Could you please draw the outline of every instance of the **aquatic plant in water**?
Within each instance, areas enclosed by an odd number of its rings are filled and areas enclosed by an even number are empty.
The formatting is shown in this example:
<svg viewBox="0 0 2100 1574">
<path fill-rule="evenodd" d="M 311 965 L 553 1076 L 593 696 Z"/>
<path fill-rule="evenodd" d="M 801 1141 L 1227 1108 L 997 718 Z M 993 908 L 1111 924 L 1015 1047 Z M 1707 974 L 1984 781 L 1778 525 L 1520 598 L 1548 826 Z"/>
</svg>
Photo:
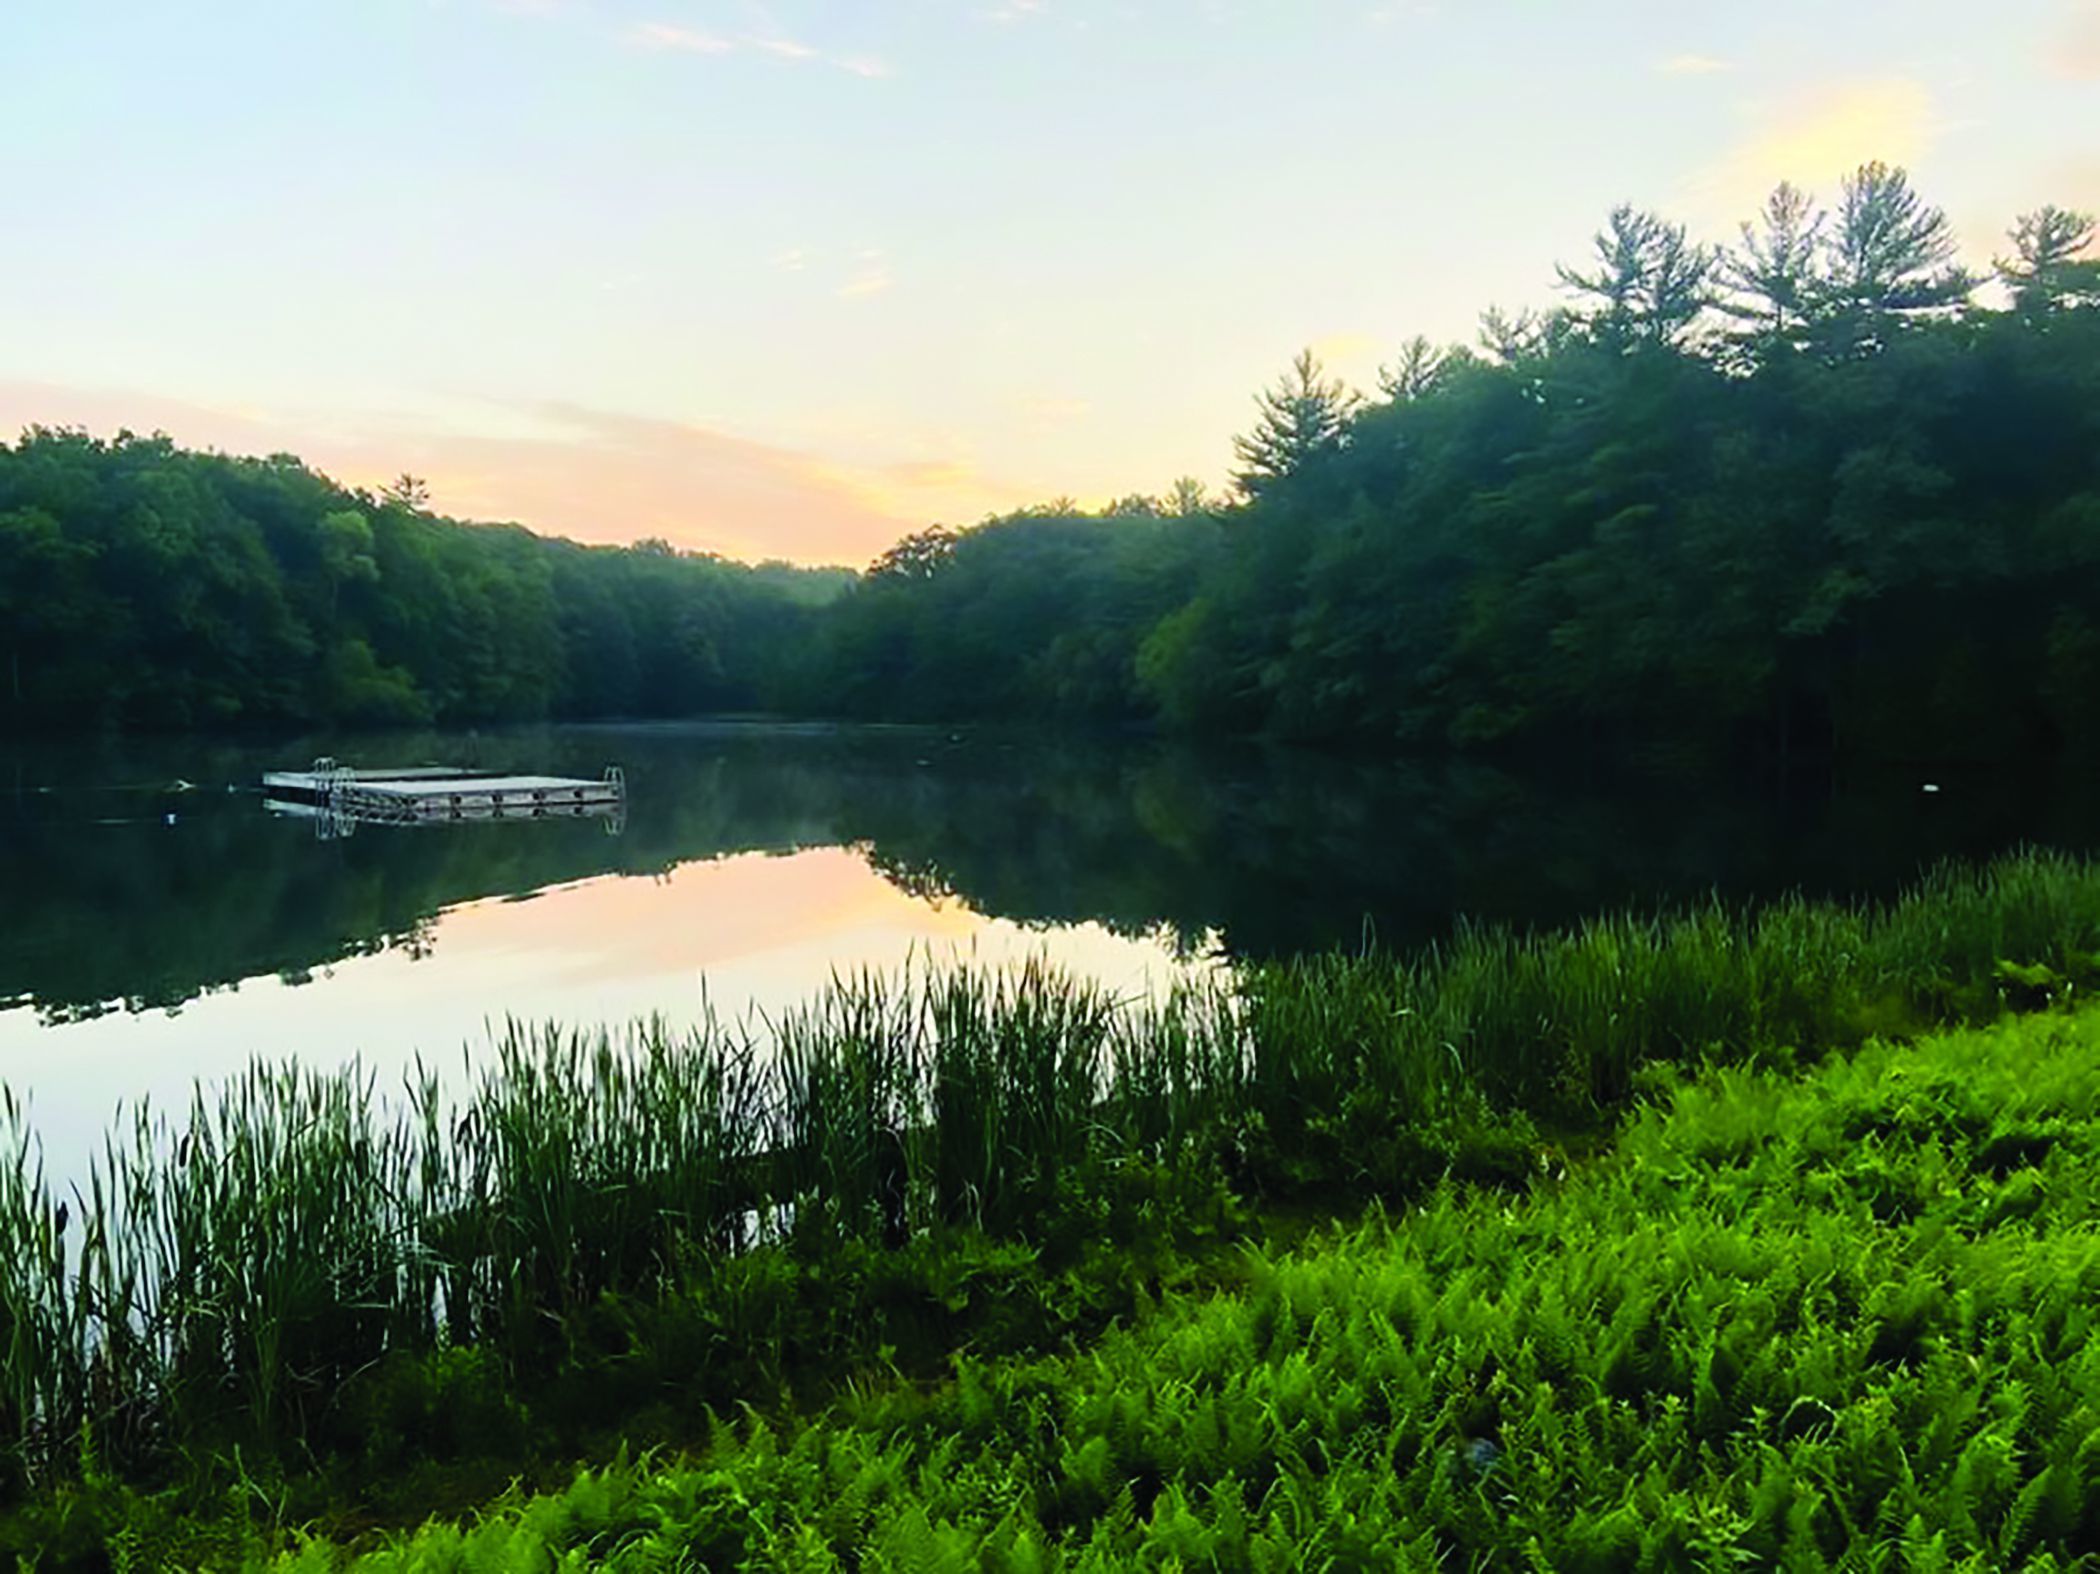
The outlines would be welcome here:
<svg viewBox="0 0 2100 1574">
<path fill-rule="evenodd" d="M 2100 866 L 2036 852 L 1978 869 L 1941 869 L 1892 904 L 1851 907 L 1792 901 L 1749 912 L 1710 905 L 1665 917 L 1612 916 L 1546 935 L 1470 927 L 1417 956 L 1341 955 L 1256 967 L 1149 1002 L 1119 1002 L 1040 964 L 1012 975 L 925 968 L 903 978 L 847 977 L 778 1023 L 591 1030 L 512 1027 L 481 1078 L 454 1103 L 425 1075 L 397 1102 L 376 1101 L 368 1075 L 264 1066 L 198 1097 L 181 1123 L 139 1110 L 75 1191 L 55 1196 L 13 1100 L 0 1157 L 0 1438 L 10 1496 L 36 1493 L 88 1470 L 149 1475 L 180 1455 L 303 1459 L 358 1445 L 349 1419 L 399 1367 L 472 1351 L 487 1379 L 514 1396 L 611 1358 L 650 1371 L 651 1305 L 687 1306 L 718 1332 L 686 1362 L 688 1391 L 721 1399 L 708 1374 L 747 1356 L 780 1377 L 816 1348 L 793 1266 L 726 1276 L 721 1266 L 771 1252 L 785 1264 L 866 1249 L 925 1266 L 989 1240 L 1036 1252 L 1109 1252 L 1213 1208 L 1219 1195 L 1342 1205 L 1418 1195 L 1447 1175 L 1520 1183 L 1537 1171 L 1533 1119 L 1595 1124 L 1662 1068 L 1775 1061 L 2074 995 L 2100 972 Z M 1894 1213 L 1914 1205 L 1902 1182 L 1855 1178 Z M 879 1312 L 844 1304 L 826 1314 L 873 1329 Z"/>
</svg>

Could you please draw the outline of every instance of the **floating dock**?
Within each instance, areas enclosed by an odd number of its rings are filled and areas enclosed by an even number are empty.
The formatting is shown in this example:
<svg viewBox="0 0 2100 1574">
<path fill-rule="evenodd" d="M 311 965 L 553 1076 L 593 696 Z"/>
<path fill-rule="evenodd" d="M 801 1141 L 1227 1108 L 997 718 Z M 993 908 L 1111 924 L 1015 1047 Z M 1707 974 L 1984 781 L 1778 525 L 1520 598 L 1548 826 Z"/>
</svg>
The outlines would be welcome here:
<svg viewBox="0 0 2100 1574">
<path fill-rule="evenodd" d="M 620 767 L 611 765 L 599 780 L 539 775 L 514 775 L 439 766 L 422 766 L 387 769 L 351 769 L 324 757 L 309 770 L 270 772 L 263 776 L 265 806 L 279 812 L 323 816 L 354 822 L 414 824 L 475 820 L 552 818 L 625 813 L 625 781 Z"/>
</svg>

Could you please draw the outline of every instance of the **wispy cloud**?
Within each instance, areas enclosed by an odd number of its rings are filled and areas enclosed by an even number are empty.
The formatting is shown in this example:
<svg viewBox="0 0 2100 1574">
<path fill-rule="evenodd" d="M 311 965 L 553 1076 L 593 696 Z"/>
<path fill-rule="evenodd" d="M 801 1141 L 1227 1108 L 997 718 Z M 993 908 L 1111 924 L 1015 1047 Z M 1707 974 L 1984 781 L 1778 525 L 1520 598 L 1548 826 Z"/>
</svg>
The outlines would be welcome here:
<svg viewBox="0 0 2100 1574">
<path fill-rule="evenodd" d="M 829 252 L 796 246 L 778 253 L 773 259 L 774 266 L 782 272 L 792 274 L 816 274 L 829 285 L 834 296 L 841 299 L 865 298 L 883 293 L 892 287 L 893 281 L 884 250 L 880 248 L 860 248 L 849 252 Z"/>
<path fill-rule="evenodd" d="M 1342 332 L 1324 336 L 1313 341 L 1309 347 L 1315 357 L 1324 363 L 1338 362 L 1374 353 L 1380 348 L 1379 341 L 1367 334 L 1356 332 Z"/>
<path fill-rule="evenodd" d="M 1366 386 L 1375 380 L 1381 361 L 1391 354 L 1392 344 L 1368 333 L 1356 331 L 1340 331 L 1314 338 L 1307 346 L 1319 362 L 1332 374 L 1353 385 Z"/>
<path fill-rule="evenodd" d="M 1671 56 L 1658 62 L 1654 68 L 1662 74 L 1676 76 L 1691 76 L 1721 74 L 1733 70 L 1732 63 L 1713 56 L 1694 53 L 1685 53 Z"/>
<path fill-rule="evenodd" d="M 966 441 L 951 434 L 920 440 L 921 452 L 910 458 L 881 464 L 852 474 L 849 484 L 865 504 L 887 516 L 950 521 L 976 519 L 1010 509 L 1047 494 L 1045 482 L 1017 483 L 1014 478 L 989 475 L 979 467 Z"/>
<path fill-rule="evenodd" d="M 834 292 L 841 299 L 865 298 L 883 293 L 890 289 L 893 282 L 887 266 L 885 253 L 880 247 L 864 247 L 854 252 L 853 257 L 857 270 L 853 278 Z"/>
<path fill-rule="evenodd" d="M 2069 0 L 2046 55 L 2046 64 L 2056 74 L 2076 80 L 2100 79 L 2100 0 Z"/>
<path fill-rule="evenodd" d="M 974 485 L 981 479 L 974 466 L 966 460 L 952 459 L 918 459 L 891 463 L 880 468 L 879 477 L 884 481 L 915 490 L 947 490 Z"/>
<path fill-rule="evenodd" d="M 1904 76 L 1829 83 L 1788 100 L 1758 106 L 1754 127 L 1734 148 L 1692 180 L 1692 191 L 1710 207 L 1709 219 L 1729 223 L 1750 213 L 1781 180 L 1825 190 L 1863 162 L 1877 159 L 1910 165 L 1932 147 L 1946 127 L 1935 115 L 1932 94 L 1922 82 Z"/>
<path fill-rule="evenodd" d="M 893 74 L 887 61 L 868 55 L 832 56 L 813 45 L 778 32 L 729 37 L 663 21 L 644 21 L 629 26 L 623 35 L 630 44 L 650 51 L 722 56 L 743 53 L 760 55 L 791 64 L 823 63 L 862 78 L 875 79 Z"/>
<path fill-rule="evenodd" d="M 999 4 L 980 13 L 988 20 L 1001 24 L 1011 24 L 1028 21 L 1042 16 L 1048 9 L 1048 0 L 1005 0 Z"/>
<path fill-rule="evenodd" d="M 626 35 L 630 42 L 649 50 L 715 55 L 732 53 L 736 46 L 731 40 L 676 25 L 659 22 L 643 22 L 632 26 Z"/>
</svg>

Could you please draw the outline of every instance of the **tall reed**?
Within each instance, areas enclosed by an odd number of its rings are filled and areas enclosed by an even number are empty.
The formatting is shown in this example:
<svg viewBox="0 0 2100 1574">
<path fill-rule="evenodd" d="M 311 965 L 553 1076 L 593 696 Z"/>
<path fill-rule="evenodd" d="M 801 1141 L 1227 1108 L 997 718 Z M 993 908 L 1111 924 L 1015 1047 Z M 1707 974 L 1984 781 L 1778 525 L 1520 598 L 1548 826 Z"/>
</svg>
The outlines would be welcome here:
<svg viewBox="0 0 2100 1574">
<path fill-rule="evenodd" d="M 477 1077 L 460 1089 L 421 1069 L 396 1099 L 379 1099 L 369 1073 L 263 1066 L 195 1098 L 184 1121 L 136 1109 L 77 1183 L 60 1192 L 45 1174 L 28 1117 L 11 1092 L 0 1109 L 0 1452 L 11 1491 L 32 1488 L 93 1462 L 124 1470 L 237 1443 L 280 1455 L 314 1445 L 365 1374 L 396 1360 L 472 1347 L 522 1385 L 563 1366 L 580 1331 L 609 1303 L 686 1295 L 716 1265 L 762 1244 L 796 1252 L 938 1240 L 959 1228 L 1041 1243 L 1075 1199 L 1139 1164 L 1260 1193 L 1395 1194 L 1449 1172 L 1502 1173 L 1532 1163 L 1527 1116 L 1581 1117 L 1622 1102 L 1644 1064 L 1816 1050 L 2002 1009 L 2012 963 L 2023 1002 L 2100 982 L 2100 864 L 2032 852 L 1979 869 L 1941 869 L 1886 906 L 1787 901 L 1749 912 L 1709 903 L 1673 917 L 1609 916 L 1543 935 L 1472 926 L 1416 956 L 1329 955 L 1182 980 L 1163 1000 L 1120 1002 L 1039 962 L 1011 972 L 927 967 L 842 978 L 779 1021 L 585 1030 L 512 1024 Z"/>
</svg>

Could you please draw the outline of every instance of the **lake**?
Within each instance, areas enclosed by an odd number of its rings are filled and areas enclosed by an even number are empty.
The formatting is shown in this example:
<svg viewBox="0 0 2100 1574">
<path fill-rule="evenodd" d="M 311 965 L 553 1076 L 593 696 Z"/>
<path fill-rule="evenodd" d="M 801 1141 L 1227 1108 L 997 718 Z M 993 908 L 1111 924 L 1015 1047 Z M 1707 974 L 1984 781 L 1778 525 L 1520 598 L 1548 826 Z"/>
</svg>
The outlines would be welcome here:
<svg viewBox="0 0 2100 1574">
<path fill-rule="evenodd" d="M 1467 764 L 1367 763 L 1274 748 L 1209 749 L 968 730 L 712 724 L 316 738 L 267 745 L 168 739 L 0 744 L 0 1081 L 33 1101 L 33 1121 L 62 1170 L 99 1138 L 120 1103 L 185 1101 L 190 1086 L 267 1055 L 336 1066 L 356 1056 L 387 1082 L 417 1060 L 458 1065 L 507 1017 L 568 1023 L 780 1011 L 842 972 L 961 958 L 999 965 L 1042 954 L 1127 996 L 1163 988 L 1180 970 L 1341 944 L 1421 945 L 1469 918 L 1551 924 L 1603 907 L 1804 889 L 1829 895 L 1883 892 L 1938 856 L 1984 856 L 2027 840 L 2084 849 L 2100 843 L 2090 799 L 2073 773 L 1981 772 L 1924 783 L 1915 772 L 1848 781 L 1636 777 L 1578 765 L 1520 772 Z M 588 776 L 618 762 L 630 783 L 625 824 L 594 820 L 341 829 L 265 811 L 260 774 L 327 754 L 367 765 L 427 761 Z"/>
</svg>

